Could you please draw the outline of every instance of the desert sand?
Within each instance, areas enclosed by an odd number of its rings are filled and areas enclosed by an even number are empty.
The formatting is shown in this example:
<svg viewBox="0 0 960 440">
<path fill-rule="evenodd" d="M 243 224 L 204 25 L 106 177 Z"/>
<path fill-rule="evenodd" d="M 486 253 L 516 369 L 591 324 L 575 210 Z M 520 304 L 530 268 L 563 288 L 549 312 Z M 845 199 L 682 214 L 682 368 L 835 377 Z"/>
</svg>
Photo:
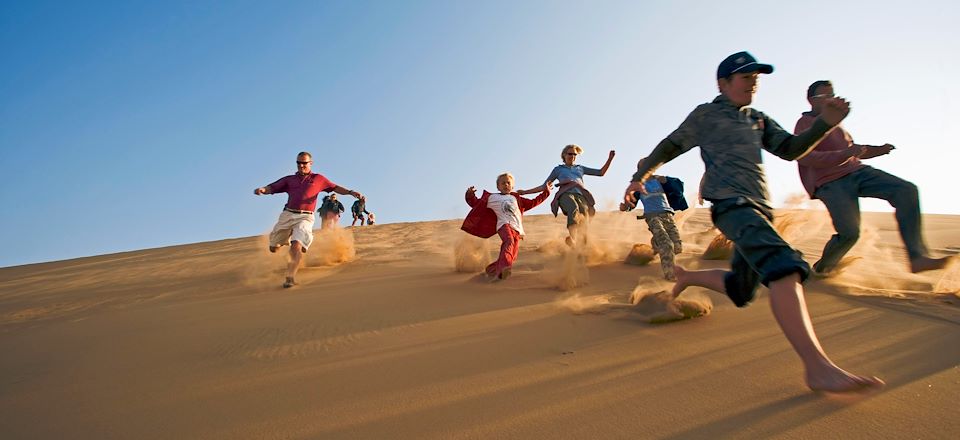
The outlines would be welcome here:
<svg viewBox="0 0 960 440">
<path fill-rule="evenodd" d="M 738 310 L 721 294 L 691 288 L 680 297 L 703 308 L 705 316 L 662 324 L 650 323 L 669 311 L 655 294 L 671 285 L 660 278 L 657 259 L 645 267 L 622 263 L 633 244 L 650 242 L 645 224 L 630 213 L 600 213 L 591 226 L 591 247 L 583 258 L 569 253 L 562 242 L 563 219 L 543 214 L 525 217 L 526 236 L 512 278 L 491 284 L 477 274 L 494 257 L 500 239 L 479 240 L 459 231 L 459 220 L 357 227 L 319 234 L 294 289 L 281 289 L 284 254 L 268 254 L 264 237 L 241 238 L 0 269 L 0 439 L 337 439 L 453 439 L 822 438 L 867 439 L 887 438 L 960 439 L 960 268 L 910 275 L 891 213 L 865 213 L 863 235 L 845 272 L 834 278 L 806 282 L 807 302 L 824 348 L 836 363 L 856 373 L 881 376 L 889 384 L 881 392 L 839 397 L 812 392 L 804 386 L 801 364 L 773 320 L 765 288 L 753 305 Z M 833 231 L 825 210 L 781 211 L 780 227 L 812 264 Z M 706 209 L 686 211 L 680 223 L 686 249 L 677 261 L 688 268 L 725 267 L 725 262 L 699 258 L 714 235 Z M 960 253 L 960 216 L 928 215 L 924 219 L 928 243 L 938 256 Z"/>
</svg>

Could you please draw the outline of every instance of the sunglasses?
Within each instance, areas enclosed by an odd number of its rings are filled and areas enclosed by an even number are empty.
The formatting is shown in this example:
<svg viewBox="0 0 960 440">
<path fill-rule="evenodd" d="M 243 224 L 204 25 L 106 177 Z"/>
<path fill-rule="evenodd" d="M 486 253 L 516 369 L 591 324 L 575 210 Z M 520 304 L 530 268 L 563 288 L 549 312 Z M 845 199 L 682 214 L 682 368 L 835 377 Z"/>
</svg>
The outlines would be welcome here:
<svg viewBox="0 0 960 440">
<path fill-rule="evenodd" d="M 306 165 L 312 163 L 312 161 L 297 161 L 296 163 L 299 165 Z"/>
<path fill-rule="evenodd" d="M 576 156 L 577 154 L 578 153 L 567 152 L 569 153 L 565 153 L 565 155 L 570 156 Z"/>
<path fill-rule="evenodd" d="M 817 94 L 819 95 L 814 95 L 810 97 L 812 98 L 833 98 L 836 96 L 833 94 Z"/>
</svg>

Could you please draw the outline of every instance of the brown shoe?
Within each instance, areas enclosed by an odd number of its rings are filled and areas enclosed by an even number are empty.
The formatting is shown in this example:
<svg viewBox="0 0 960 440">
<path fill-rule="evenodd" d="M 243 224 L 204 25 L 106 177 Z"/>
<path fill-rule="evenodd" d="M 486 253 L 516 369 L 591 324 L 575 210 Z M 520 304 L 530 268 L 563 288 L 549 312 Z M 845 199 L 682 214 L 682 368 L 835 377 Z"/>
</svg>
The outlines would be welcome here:
<svg viewBox="0 0 960 440">
<path fill-rule="evenodd" d="M 283 285 L 283 288 L 290 288 L 298 284 L 294 279 L 293 277 L 286 277 L 286 279 Z"/>
</svg>

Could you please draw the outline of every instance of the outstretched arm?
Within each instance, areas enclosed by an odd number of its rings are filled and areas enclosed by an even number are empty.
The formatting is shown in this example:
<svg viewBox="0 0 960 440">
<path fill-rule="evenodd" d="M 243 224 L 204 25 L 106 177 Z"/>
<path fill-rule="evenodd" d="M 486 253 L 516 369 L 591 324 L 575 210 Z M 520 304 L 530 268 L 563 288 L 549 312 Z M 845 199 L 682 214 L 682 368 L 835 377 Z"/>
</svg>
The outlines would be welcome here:
<svg viewBox="0 0 960 440">
<path fill-rule="evenodd" d="M 521 207 L 521 211 L 526 211 L 532 209 L 540 204 L 548 198 L 552 185 L 549 181 L 545 184 L 541 186 L 545 189 L 542 189 L 540 194 L 533 199 L 528 199 L 520 198 Z"/>
<path fill-rule="evenodd" d="M 269 184 L 254 190 L 255 195 L 271 194 L 280 193 L 286 192 L 288 188 L 287 177 L 283 177 Z"/>
<path fill-rule="evenodd" d="M 846 100 L 839 98 L 828 98 L 820 113 L 808 129 L 795 135 L 791 135 L 767 117 L 763 137 L 764 148 L 776 155 L 786 160 L 800 160 L 812 152 L 822 139 L 849 114 L 850 106 Z"/>
<path fill-rule="evenodd" d="M 470 186 L 465 193 L 465 200 L 468 205 L 472 207 L 477 203 L 478 199 L 475 194 L 476 190 L 475 191 L 475 186 Z"/>
<path fill-rule="evenodd" d="M 603 166 L 601 167 L 599 176 L 600 175 L 601 176 L 605 175 L 605 174 L 609 168 L 615 156 L 615 150 L 610 150 L 608 156 L 608 158 Z"/>
<path fill-rule="evenodd" d="M 365 198 L 360 192 L 352 190 L 347 189 L 338 185 L 332 189 L 332 191 L 342 195 L 350 195 L 356 198 L 361 200 L 365 200 Z"/>
<path fill-rule="evenodd" d="M 525 190 L 519 190 L 516 192 L 520 195 L 523 195 L 535 193 L 544 191 L 549 189 L 549 186 L 553 183 L 549 182 L 548 182 L 536 187 Z"/>
<path fill-rule="evenodd" d="M 669 138 L 665 138 L 656 146 L 651 154 L 638 162 L 637 171 L 631 178 L 631 182 L 625 190 L 624 197 L 624 203 L 631 208 L 636 206 L 636 199 L 633 195 L 634 192 L 639 191 L 645 193 L 644 183 L 653 173 L 658 168 L 663 164 L 675 158 L 684 152 L 679 145 L 674 144 Z"/>
<path fill-rule="evenodd" d="M 888 154 L 896 147 L 888 143 L 881 146 L 863 146 L 863 152 L 860 158 L 863 159 L 868 159 Z"/>
</svg>

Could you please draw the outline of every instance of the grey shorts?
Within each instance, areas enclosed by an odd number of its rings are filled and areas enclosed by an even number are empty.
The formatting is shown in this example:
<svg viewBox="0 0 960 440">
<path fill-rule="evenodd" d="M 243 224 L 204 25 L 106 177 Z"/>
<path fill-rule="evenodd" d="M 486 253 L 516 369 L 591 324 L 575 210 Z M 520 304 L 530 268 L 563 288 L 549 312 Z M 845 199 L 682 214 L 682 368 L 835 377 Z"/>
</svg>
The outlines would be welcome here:
<svg viewBox="0 0 960 440">
<path fill-rule="evenodd" d="M 587 218 L 590 209 L 583 194 L 570 191 L 559 195 L 558 202 L 562 212 L 567 216 L 567 227 L 577 224 L 583 221 Z"/>
<path fill-rule="evenodd" d="M 735 251 L 731 261 L 731 270 L 725 276 L 724 281 L 726 293 L 738 307 L 743 307 L 753 300 L 759 284 L 765 285 L 795 273 L 800 275 L 801 282 L 806 280 L 810 271 L 810 265 L 803 260 L 801 252 L 793 248 L 783 239 L 772 225 L 773 213 L 762 205 L 745 197 L 712 200 L 711 217 L 715 226 L 729 239 L 734 243 Z"/>
</svg>

